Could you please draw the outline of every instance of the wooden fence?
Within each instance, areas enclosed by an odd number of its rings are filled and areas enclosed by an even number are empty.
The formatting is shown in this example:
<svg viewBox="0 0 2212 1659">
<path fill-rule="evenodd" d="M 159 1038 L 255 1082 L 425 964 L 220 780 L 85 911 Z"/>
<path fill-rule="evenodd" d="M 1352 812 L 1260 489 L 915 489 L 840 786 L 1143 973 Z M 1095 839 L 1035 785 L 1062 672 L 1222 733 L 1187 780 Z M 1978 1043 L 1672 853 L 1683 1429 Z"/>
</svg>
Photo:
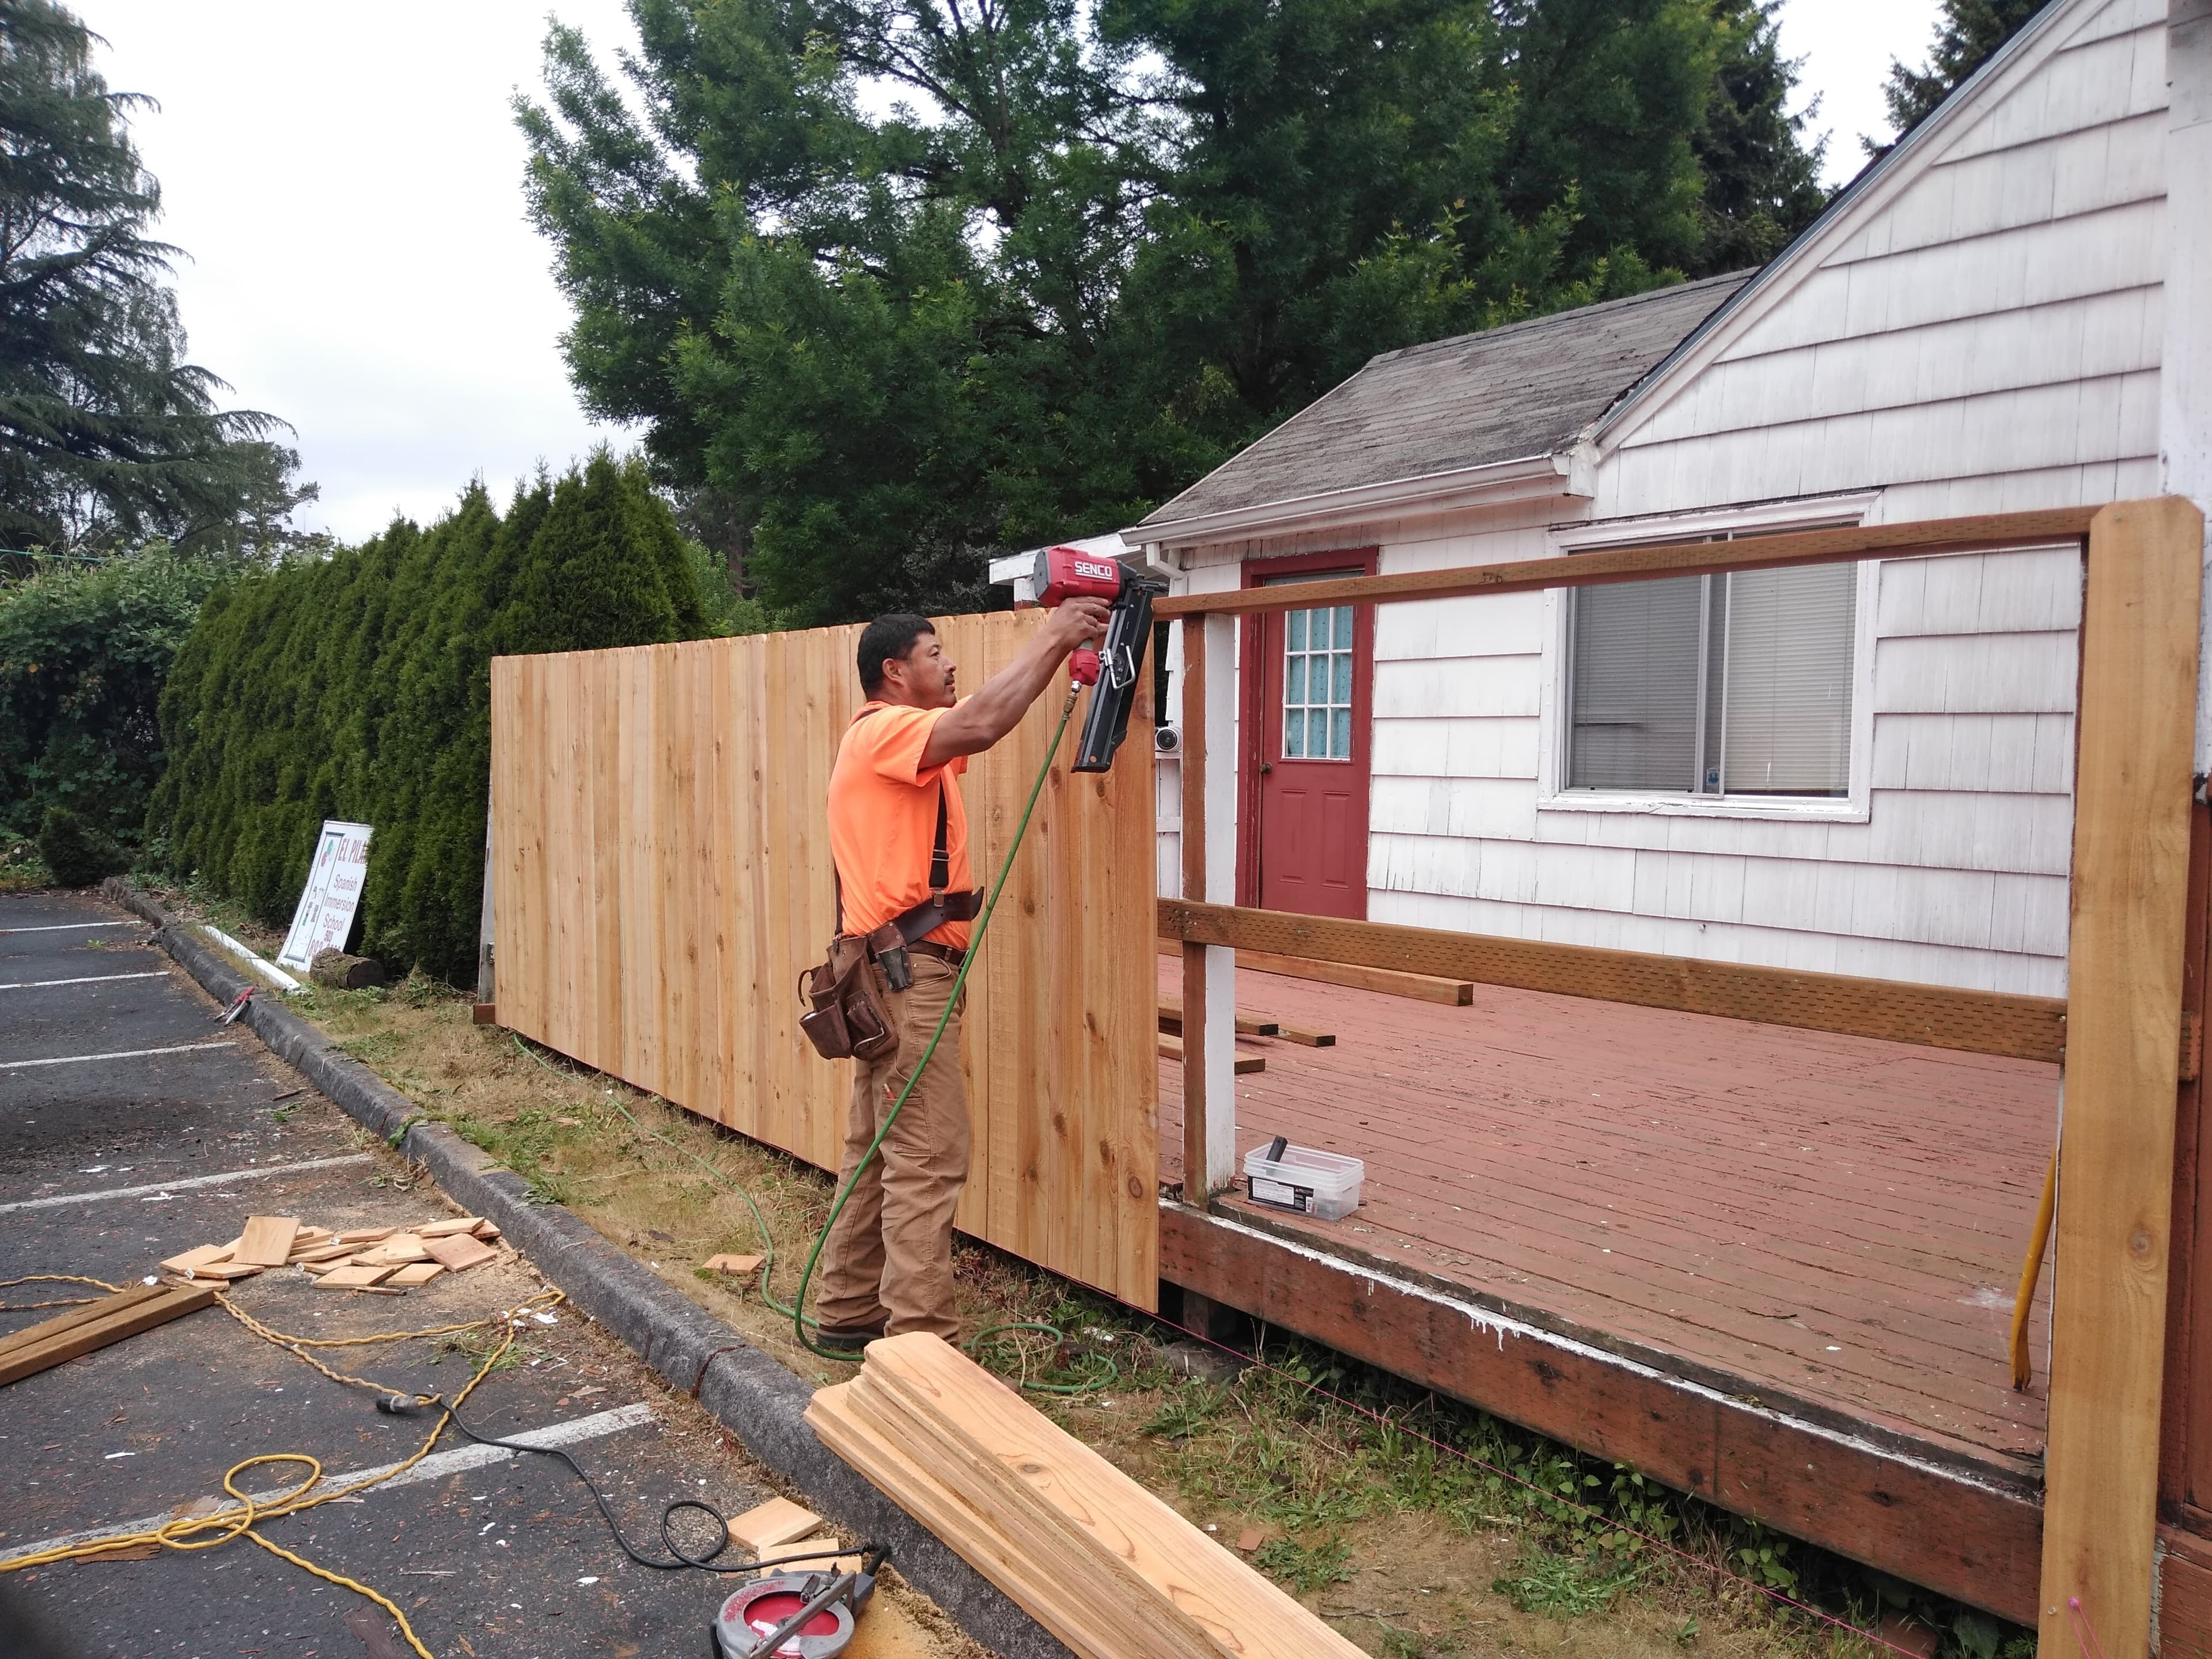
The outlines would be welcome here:
<svg viewBox="0 0 2212 1659">
<path fill-rule="evenodd" d="M 838 739 L 858 703 L 855 627 L 667 646 L 497 659 L 493 665 L 493 872 L 499 1021 L 559 1051 L 826 1169 L 836 1166 L 850 1085 L 850 1064 L 819 1059 L 798 1030 L 795 979 L 831 936 L 834 900 L 823 802 Z M 1135 750 L 1104 776 L 1067 773 L 1072 733 L 1048 780 L 969 988 L 963 1055 L 975 1139 L 971 1176 L 957 1218 L 961 1229 L 1039 1264 L 1150 1309 L 1157 1298 L 1157 995 L 1152 962 L 1153 767 Z M 976 881 L 995 875 L 1057 719 L 1060 696 L 1052 691 L 963 780 Z M 940 619 L 940 637 L 971 687 L 1008 661 L 1039 621 L 1029 612 Z M 1140 743 L 1151 715 L 1141 704 L 1132 722 Z"/>
</svg>

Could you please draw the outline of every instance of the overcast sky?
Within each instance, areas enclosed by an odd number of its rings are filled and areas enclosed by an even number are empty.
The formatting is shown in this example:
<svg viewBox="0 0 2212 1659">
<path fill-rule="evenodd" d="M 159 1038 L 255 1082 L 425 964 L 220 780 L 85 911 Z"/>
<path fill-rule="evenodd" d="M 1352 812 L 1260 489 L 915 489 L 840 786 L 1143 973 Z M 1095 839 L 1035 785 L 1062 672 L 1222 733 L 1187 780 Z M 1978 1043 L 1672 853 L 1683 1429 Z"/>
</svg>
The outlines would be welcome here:
<svg viewBox="0 0 2212 1659">
<path fill-rule="evenodd" d="M 328 7 L 282 0 L 80 0 L 86 21 L 109 43 L 101 60 L 111 86 L 158 100 L 133 118 L 138 147 L 165 193 L 161 237 L 186 251 L 176 279 L 192 357 L 232 383 L 234 404 L 271 411 L 295 427 L 305 474 L 323 489 L 300 522 L 353 540 L 377 532 L 396 511 L 427 520 L 480 471 L 499 498 L 542 460 L 559 468 L 602 439 L 625 440 L 586 422 L 566 380 L 556 343 L 568 313 L 550 276 L 550 252 L 522 217 L 523 145 L 507 109 L 512 91 L 534 88 L 549 9 L 605 50 L 633 38 L 620 0 L 381 0 L 376 6 Z M 1815 127 L 1832 133 L 1826 176 L 1839 183 L 1860 166 L 1859 134 L 1886 132 L 1878 87 L 1892 56 L 1923 60 L 1936 0 L 1785 0 L 1784 49 L 1804 58 L 1802 92 L 1822 100 Z"/>
</svg>

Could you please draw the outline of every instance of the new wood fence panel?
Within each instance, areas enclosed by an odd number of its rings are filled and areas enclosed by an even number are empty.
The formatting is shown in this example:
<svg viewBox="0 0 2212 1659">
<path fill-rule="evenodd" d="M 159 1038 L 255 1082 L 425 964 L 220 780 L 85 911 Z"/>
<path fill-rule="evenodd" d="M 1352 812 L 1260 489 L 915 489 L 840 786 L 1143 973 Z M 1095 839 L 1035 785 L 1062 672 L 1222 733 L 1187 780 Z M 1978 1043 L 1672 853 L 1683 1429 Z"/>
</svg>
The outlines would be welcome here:
<svg viewBox="0 0 2212 1659">
<path fill-rule="evenodd" d="M 502 1024 L 824 1168 L 836 1166 L 850 1085 L 850 1064 L 821 1061 L 798 1030 L 795 979 L 830 937 L 836 905 L 823 805 L 839 738 L 860 700 L 854 667 L 857 628 L 501 660 L 494 665 L 494 853 L 501 901 L 495 920 Z M 1070 733 L 1046 784 L 988 945 L 969 981 L 963 1058 L 975 1139 L 972 1175 L 957 1217 L 963 1230 L 1057 1271 L 1150 1307 L 1157 1290 L 1155 989 L 1149 906 L 1125 896 L 1147 890 L 1153 858 L 1153 772 L 1142 746 L 1150 711 L 1139 708 L 1130 751 L 1106 777 L 1069 775 Z M 976 880 L 988 882 L 1006 852 L 1060 709 L 1055 690 L 963 780 Z M 1012 659 L 1037 623 L 1033 614 L 945 618 L 940 635 L 970 688 Z"/>
</svg>

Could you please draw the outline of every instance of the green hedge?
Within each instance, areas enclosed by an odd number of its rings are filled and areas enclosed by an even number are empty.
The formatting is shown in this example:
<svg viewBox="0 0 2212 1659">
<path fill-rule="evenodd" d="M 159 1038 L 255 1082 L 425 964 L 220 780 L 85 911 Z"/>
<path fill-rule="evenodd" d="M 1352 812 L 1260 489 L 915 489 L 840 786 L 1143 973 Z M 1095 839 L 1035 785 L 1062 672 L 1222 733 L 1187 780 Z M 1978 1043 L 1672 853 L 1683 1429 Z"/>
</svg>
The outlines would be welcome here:
<svg viewBox="0 0 2212 1659">
<path fill-rule="evenodd" d="M 361 919 L 363 952 L 463 984 L 474 981 L 489 757 L 489 663 L 494 655 L 607 647 L 699 637 L 708 631 L 693 566 L 672 519 L 637 466 L 601 455 L 561 479 L 519 492 L 503 520 L 478 485 L 427 532 L 404 520 L 359 549 L 231 581 L 212 593 L 172 671 L 159 710 L 171 762 L 149 810 L 149 830 L 167 836 L 169 861 L 276 927 L 288 923 L 323 818 L 363 821 L 374 828 Z"/>
</svg>

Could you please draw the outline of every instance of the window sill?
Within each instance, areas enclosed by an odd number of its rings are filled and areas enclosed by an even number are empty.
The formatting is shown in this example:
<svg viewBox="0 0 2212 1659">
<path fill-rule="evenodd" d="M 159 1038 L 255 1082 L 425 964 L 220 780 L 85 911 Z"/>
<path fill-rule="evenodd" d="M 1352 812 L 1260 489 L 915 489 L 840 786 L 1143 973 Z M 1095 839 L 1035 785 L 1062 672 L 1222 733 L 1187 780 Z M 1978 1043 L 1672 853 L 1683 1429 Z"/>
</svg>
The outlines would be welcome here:
<svg viewBox="0 0 2212 1659">
<path fill-rule="evenodd" d="M 1544 794 L 1538 799 L 1537 811 L 1634 814 L 1686 818 L 1821 823 L 1865 823 L 1871 817 L 1869 803 L 1846 797 L 1811 799 L 1747 796 L 1699 798 L 1674 795 L 1574 792 Z"/>
</svg>

